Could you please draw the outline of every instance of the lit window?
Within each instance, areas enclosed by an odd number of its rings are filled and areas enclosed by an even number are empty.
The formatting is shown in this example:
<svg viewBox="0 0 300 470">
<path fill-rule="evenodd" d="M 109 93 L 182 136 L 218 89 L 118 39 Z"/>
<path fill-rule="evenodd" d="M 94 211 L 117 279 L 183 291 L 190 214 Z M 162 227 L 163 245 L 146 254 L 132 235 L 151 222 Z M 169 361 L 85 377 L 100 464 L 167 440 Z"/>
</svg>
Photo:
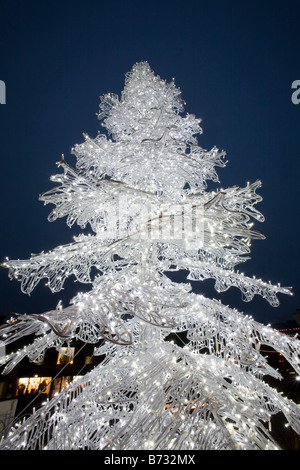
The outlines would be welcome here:
<svg viewBox="0 0 300 470">
<path fill-rule="evenodd" d="M 85 364 L 92 364 L 92 357 L 90 356 L 85 356 Z"/>
<path fill-rule="evenodd" d="M 73 364 L 73 360 L 75 349 L 74 347 L 61 347 L 59 351 L 57 362 L 58 365 L 64 365 L 68 363 L 71 364 Z"/>
<path fill-rule="evenodd" d="M 41 393 L 45 394 L 49 394 L 50 390 L 51 381 L 51 377 L 42 377 L 36 376 L 34 377 L 20 378 L 17 380 L 16 395 L 33 394 Z"/>
</svg>

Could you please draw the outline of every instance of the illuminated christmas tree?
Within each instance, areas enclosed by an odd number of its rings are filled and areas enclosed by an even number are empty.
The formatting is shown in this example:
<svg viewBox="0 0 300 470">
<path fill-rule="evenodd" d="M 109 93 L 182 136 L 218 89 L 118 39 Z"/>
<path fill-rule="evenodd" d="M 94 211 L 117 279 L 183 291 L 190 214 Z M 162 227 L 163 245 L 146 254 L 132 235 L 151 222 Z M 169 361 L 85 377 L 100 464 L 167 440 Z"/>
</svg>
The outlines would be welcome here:
<svg viewBox="0 0 300 470">
<path fill-rule="evenodd" d="M 252 239 L 265 238 L 253 227 L 253 220 L 263 222 L 263 216 L 254 206 L 262 199 L 256 192 L 262 183 L 257 181 L 246 186 L 208 191 L 207 182 L 219 183 L 215 168 L 226 166 L 225 153 L 213 147 L 209 152 L 199 146 L 196 136 L 202 132 L 199 119 L 190 114 L 183 115 L 183 102 L 179 88 L 155 75 L 146 62 L 139 62 L 126 76 L 125 87 L 120 97 L 110 93 L 101 97 L 99 117 L 107 131 L 93 139 L 85 134 L 85 141 L 71 149 L 77 160 L 73 168 L 64 158 L 57 164 L 63 171 L 51 179 L 59 184 L 39 197 L 45 203 L 55 205 L 48 220 L 66 217 L 67 225 L 77 224 L 85 231 L 69 244 L 35 255 L 26 261 L 4 261 L 11 277 L 20 280 L 22 291 L 29 294 L 43 278 L 53 293 L 60 291 L 69 275 L 92 287 L 90 291 L 77 294 L 69 304 L 41 314 L 15 314 L 1 330 L 6 344 L 32 333 L 37 335 L 33 343 L 5 358 L 5 374 L 27 355 L 32 362 L 41 362 L 47 349 L 68 347 L 73 339 L 94 345 L 94 355 L 103 356 L 104 360 L 89 373 L 73 382 L 20 425 L 14 428 L 2 442 L 1 449 L 92 449 L 121 450 L 272 449 L 277 447 L 268 429 L 272 414 L 282 412 L 295 431 L 300 434 L 300 415 L 298 406 L 266 383 L 265 376 L 281 378 L 279 372 L 272 368 L 260 351 L 262 345 L 269 345 L 282 354 L 299 375 L 300 342 L 256 321 L 252 318 L 215 300 L 193 292 L 189 281 L 215 280 L 215 289 L 221 293 L 233 286 L 239 288 L 246 302 L 258 294 L 272 305 L 278 305 L 277 293 L 291 294 L 289 289 L 243 275 L 235 267 L 248 259 Z M 173 273 L 185 274 L 185 281 L 177 282 Z"/>
</svg>

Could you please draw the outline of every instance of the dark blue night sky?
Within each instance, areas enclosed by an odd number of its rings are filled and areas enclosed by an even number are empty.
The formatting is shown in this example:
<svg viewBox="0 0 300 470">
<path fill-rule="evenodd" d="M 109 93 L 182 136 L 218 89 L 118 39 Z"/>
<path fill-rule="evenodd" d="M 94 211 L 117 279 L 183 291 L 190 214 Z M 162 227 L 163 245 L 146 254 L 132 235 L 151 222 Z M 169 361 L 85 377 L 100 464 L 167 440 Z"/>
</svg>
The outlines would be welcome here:
<svg viewBox="0 0 300 470">
<path fill-rule="evenodd" d="M 268 323 L 291 320 L 294 311 L 300 307 L 299 261 L 300 141 L 300 106 L 292 102 L 292 83 L 300 78 L 300 0 L 239 0 L 131 1 L 62 1 L 42 2 L 10 0 L 0 6 L 0 79 L 6 83 L 6 105 L 0 105 L 1 205 L 1 230 L 0 261 L 6 257 L 26 259 L 32 254 L 71 242 L 77 229 L 70 230 L 63 220 L 51 224 L 46 220 L 51 208 L 38 201 L 39 194 L 53 186 L 49 179 L 57 170 L 55 164 L 64 152 L 67 162 L 75 163 L 69 151 L 73 145 L 83 141 L 83 132 L 95 137 L 100 126 L 97 116 L 100 95 L 107 92 L 120 93 L 124 85 L 124 76 L 136 61 L 147 60 L 154 71 L 169 82 L 175 76 L 175 84 L 181 88 L 186 105 L 185 111 L 202 118 L 203 135 L 199 137 L 199 145 L 208 149 L 214 146 L 226 150 L 229 162 L 226 168 L 218 170 L 222 186 L 242 185 L 261 178 L 263 202 L 257 207 L 266 216 L 266 222 L 254 226 L 266 235 L 266 240 L 252 242 L 252 259 L 241 267 L 245 273 L 286 286 L 293 286 L 294 297 L 280 295 L 281 306 L 273 309 L 264 299 L 256 298 L 250 303 L 243 303 L 239 291 L 234 288 L 222 295 L 216 294 L 210 281 L 199 283 L 198 292 L 216 298 L 253 316 L 257 321 Z M 29 297 L 21 292 L 19 283 L 8 279 L 6 269 L 0 268 L 0 314 L 9 316 L 12 311 L 23 313 L 39 313 L 54 308 L 61 297 L 66 304 L 76 291 L 68 281 L 63 292 L 53 295 L 41 284 Z"/>
</svg>

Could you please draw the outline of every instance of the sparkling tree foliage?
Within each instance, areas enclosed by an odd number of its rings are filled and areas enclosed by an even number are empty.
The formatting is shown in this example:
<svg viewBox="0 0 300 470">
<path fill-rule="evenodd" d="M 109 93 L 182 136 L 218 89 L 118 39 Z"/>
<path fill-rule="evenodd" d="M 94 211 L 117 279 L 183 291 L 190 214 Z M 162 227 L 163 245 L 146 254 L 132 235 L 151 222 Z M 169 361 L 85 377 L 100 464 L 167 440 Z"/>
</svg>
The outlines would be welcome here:
<svg viewBox="0 0 300 470">
<path fill-rule="evenodd" d="M 103 356 L 103 361 L 90 372 L 69 385 L 24 422 L 12 429 L 1 445 L 2 449 L 110 449 L 122 450 L 145 449 L 157 450 L 224 449 L 273 449 L 277 447 L 268 429 L 272 414 L 282 412 L 295 431 L 300 434 L 300 415 L 298 406 L 266 383 L 265 376 L 282 379 L 261 354 L 261 345 L 268 345 L 282 354 L 298 375 L 300 344 L 297 339 L 288 337 L 217 301 L 195 293 L 188 282 L 214 279 L 218 293 L 237 286 L 246 302 L 258 294 L 274 306 L 278 305 L 277 293 L 290 294 L 290 290 L 243 274 L 235 268 L 249 258 L 251 240 L 265 238 L 253 226 L 253 220 L 261 222 L 265 219 L 255 206 L 262 199 L 256 192 L 261 182 L 208 191 L 207 182 L 219 183 L 216 168 L 226 166 L 226 154 L 215 147 L 208 151 L 198 146 L 197 135 L 201 133 L 200 120 L 191 114 L 183 115 L 184 108 L 180 90 L 153 73 L 147 62 L 139 62 L 126 76 L 125 86 L 120 98 L 113 93 L 101 96 L 99 118 L 106 131 L 93 139 L 86 135 L 84 142 L 71 149 L 77 160 L 74 168 L 63 158 L 58 164 L 63 171 L 51 178 L 58 185 L 39 196 L 42 202 L 55 206 L 49 216 L 50 221 L 65 217 L 68 225 L 78 224 L 84 231 L 69 244 L 35 255 L 25 261 L 7 259 L 4 264 L 9 270 L 10 277 L 20 280 L 22 291 L 29 294 L 43 278 L 53 293 L 60 291 L 68 277 L 73 276 L 77 281 L 91 285 L 90 291 L 77 294 L 68 306 L 58 305 L 56 309 L 40 314 L 16 314 L 0 329 L 7 344 L 25 335 L 36 334 L 34 342 L 5 358 L 4 373 L 8 373 L 27 355 L 32 362 L 41 362 L 47 349 L 68 347 L 73 339 L 94 345 L 94 355 Z M 185 282 L 175 282 L 174 271 L 185 275 Z M 181 341 L 168 341 L 171 333 Z"/>
</svg>

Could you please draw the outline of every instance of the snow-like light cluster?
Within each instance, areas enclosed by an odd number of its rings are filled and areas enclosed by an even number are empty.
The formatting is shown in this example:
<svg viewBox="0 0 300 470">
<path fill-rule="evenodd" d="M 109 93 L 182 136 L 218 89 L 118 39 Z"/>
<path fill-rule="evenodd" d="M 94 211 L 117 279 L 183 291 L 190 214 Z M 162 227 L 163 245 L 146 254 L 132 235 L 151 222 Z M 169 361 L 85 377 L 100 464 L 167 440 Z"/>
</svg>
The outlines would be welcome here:
<svg viewBox="0 0 300 470">
<path fill-rule="evenodd" d="M 34 342 L 5 359 L 7 374 L 25 356 L 39 363 L 48 347 L 62 348 L 74 338 L 95 345 L 94 354 L 106 357 L 93 371 L 72 384 L 9 434 L 0 448 L 99 449 L 270 449 L 276 448 L 268 429 L 272 414 L 282 411 L 293 428 L 300 434 L 299 407 L 263 382 L 265 374 L 281 378 L 260 353 L 260 345 L 267 344 L 283 354 L 298 374 L 300 346 L 298 339 L 287 337 L 216 301 L 193 293 L 189 284 L 173 282 L 168 273 L 175 271 L 188 272 L 187 280 L 215 279 L 215 290 L 222 292 L 233 286 L 239 288 L 246 302 L 260 294 L 272 305 L 278 305 L 277 293 L 290 294 L 290 289 L 245 276 L 235 267 L 248 259 L 252 239 L 265 238 L 253 226 L 253 219 L 261 222 L 265 219 L 254 207 L 262 198 L 255 192 L 261 185 L 259 180 L 242 188 L 237 186 L 208 192 L 207 181 L 219 182 L 215 167 L 225 167 L 225 152 L 212 148 L 209 152 L 198 145 L 196 135 L 201 133 L 200 120 L 189 114 L 182 116 L 184 102 L 174 82 L 168 83 L 153 73 L 147 62 L 139 62 L 126 76 L 125 87 L 120 97 L 110 93 L 101 97 L 99 117 L 107 131 L 93 139 L 85 134 L 85 141 L 71 149 L 77 160 L 73 168 L 63 158 L 58 164 L 64 171 L 51 179 L 59 185 L 39 196 L 45 204 L 55 204 L 48 220 L 66 217 L 69 227 L 76 223 L 83 228 L 90 227 L 93 233 L 77 236 L 72 243 L 35 255 L 26 261 L 5 260 L 10 276 L 20 280 L 23 292 L 30 293 L 43 278 L 54 293 L 60 291 L 68 277 L 73 275 L 78 281 L 93 285 L 89 293 L 79 293 L 67 307 L 59 306 L 54 310 L 38 315 L 15 315 L 2 330 L 6 344 L 32 332 L 38 335 Z M 169 333 L 177 334 L 185 347 L 168 342 Z"/>
</svg>

